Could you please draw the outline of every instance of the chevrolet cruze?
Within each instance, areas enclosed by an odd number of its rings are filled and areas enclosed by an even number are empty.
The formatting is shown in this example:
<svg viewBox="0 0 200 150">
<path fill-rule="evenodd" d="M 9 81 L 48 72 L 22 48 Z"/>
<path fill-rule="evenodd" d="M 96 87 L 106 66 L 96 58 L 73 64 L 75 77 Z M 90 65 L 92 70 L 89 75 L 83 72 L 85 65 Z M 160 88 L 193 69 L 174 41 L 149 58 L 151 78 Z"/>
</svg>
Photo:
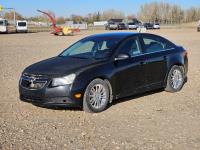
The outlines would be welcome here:
<svg viewBox="0 0 200 150">
<path fill-rule="evenodd" d="M 19 87 L 20 99 L 26 102 L 50 106 L 73 106 L 82 107 L 84 111 L 97 113 L 106 109 L 107 107 L 113 100 L 156 89 L 164 89 L 169 92 L 175 92 L 180 91 L 187 80 L 188 63 L 187 52 L 183 47 L 179 46 L 160 36 L 146 33 L 107 33 L 103 34 L 95 35 L 84 38 L 72 45 L 57 56 L 34 64 L 26 68 L 22 73 L 19 83 Z"/>
</svg>

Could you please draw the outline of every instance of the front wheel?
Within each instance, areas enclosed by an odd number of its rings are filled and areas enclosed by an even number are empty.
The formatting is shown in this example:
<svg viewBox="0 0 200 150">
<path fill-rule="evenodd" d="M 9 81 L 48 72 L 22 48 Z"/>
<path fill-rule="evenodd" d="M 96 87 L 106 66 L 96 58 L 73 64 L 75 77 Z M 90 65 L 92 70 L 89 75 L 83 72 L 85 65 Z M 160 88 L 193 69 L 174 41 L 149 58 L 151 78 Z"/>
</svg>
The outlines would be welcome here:
<svg viewBox="0 0 200 150">
<path fill-rule="evenodd" d="M 102 111 L 106 109 L 108 105 L 110 96 L 110 92 L 108 84 L 103 80 L 99 79 L 96 79 L 91 82 L 90 83 L 87 87 L 84 94 L 83 103 L 83 110 L 87 112 L 93 113 L 97 113 Z"/>
<path fill-rule="evenodd" d="M 170 92 L 177 92 L 181 90 L 184 84 L 184 68 L 182 66 L 178 66 L 176 65 L 172 67 L 169 72 L 167 79 L 167 84 L 165 90 L 165 91 Z"/>
</svg>

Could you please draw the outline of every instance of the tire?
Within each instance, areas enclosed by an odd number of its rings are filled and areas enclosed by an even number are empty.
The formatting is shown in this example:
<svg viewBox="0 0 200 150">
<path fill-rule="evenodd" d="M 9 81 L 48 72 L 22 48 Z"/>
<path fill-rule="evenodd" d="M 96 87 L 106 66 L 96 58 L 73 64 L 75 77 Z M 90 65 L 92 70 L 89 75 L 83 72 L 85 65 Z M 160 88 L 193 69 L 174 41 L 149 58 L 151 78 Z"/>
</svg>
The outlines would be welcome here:
<svg viewBox="0 0 200 150">
<path fill-rule="evenodd" d="M 167 77 L 167 81 L 165 91 L 170 92 L 172 93 L 177 92 L 181 90 L 185 82 L 184 81 L 185 77 L 184 68 L 181 66 L 173 65 L 175 66 L 172 66 L 169 72 Z"/>
<path fill-rule="evenodd" d="M 58 34 L 59 36 L 63 36 L 65 34 L 63 32 L 59 32 Z"/>
<path fill-rule="evenodd" d="M 109 86 L 104 80 L 98 79 L 94 79 L 96 80 L 91 81 L 87 87 L 84 94 L 83 101 L 83 110 L 90 113 L 96 113 L 104 111 L 107 107 L 110 99 L 110 93 Z"/>
</svg>

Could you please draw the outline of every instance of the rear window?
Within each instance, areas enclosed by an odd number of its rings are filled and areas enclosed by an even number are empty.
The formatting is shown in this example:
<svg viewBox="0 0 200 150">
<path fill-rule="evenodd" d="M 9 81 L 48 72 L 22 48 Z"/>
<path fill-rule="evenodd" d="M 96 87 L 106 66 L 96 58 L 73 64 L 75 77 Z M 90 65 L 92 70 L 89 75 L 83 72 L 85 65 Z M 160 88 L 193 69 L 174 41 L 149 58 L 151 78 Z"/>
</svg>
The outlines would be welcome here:
<svg viewBox="0 0 200 150">
<path fill-rule="evenodd" d="M 150 35 L 152 36 L 143 35 L 143 39 L 144 47 L 146 53 L 156 52 L 168 49 L 173 48 L 172 44 L 166 40 L 162 38 L 157 36 L 154 36 Z"/>
<path fill-rule="evenodd" d="M 26 26 L 26 22 L 20 22 L 19 21 L 18 26 Z"/>
</svg>

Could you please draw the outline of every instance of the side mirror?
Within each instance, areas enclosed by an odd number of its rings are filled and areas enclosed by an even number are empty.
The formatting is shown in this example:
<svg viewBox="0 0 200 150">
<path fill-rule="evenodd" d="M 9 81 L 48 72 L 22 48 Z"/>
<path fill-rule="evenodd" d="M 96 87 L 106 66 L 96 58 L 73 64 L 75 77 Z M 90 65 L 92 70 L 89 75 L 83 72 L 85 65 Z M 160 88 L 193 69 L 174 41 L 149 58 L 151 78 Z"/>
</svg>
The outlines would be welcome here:
<svg viewBox="0 0 200 150">
<path fill-rule="evenodd" d="M 115 59 L 115 61 L 124 60 L 129 59 L 131 57 L 127 54 L 119 54 Z"/>
</svg>

